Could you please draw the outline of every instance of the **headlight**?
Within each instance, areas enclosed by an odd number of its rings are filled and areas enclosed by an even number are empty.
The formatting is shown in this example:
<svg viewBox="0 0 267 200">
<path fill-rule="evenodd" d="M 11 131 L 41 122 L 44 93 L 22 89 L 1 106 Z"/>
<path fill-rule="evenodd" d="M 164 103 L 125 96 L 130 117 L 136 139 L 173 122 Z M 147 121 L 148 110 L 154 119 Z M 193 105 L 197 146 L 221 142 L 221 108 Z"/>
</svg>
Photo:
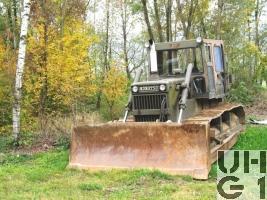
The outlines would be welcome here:
<svg viewBox="0 0 267 200">
<path fill-rule="evenodd" d="M 138 93 L 138 86 L 133 86 L 132 88 L 132 92 L 136 93 L 137 91 Z"/>
<path fill-rule="evenodd" d="M 165 91 L 166 89 L 166 85 L 162 85 L 164 84 L 160 85 L 160 88 L 159 86 L 160 91 Z"/>
<path fill-rule="evenodd" d="M 147 43 L 145 43 L 145 47 L 148 48 L 150 47 L 150 45 L 147 41 Z"/>
<path fill-rule="evenodd" d="M 197 37 L 196 40 L 197 43 L 202 43 L 202 38 L 201 37 Z"/>
</svg>

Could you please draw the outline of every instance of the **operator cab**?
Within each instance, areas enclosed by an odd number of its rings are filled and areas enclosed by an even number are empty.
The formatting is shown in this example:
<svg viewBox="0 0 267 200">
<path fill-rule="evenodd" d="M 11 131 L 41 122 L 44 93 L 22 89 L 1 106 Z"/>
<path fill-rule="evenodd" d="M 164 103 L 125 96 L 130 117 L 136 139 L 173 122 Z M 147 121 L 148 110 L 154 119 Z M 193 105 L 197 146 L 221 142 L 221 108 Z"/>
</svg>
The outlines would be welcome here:
<svg viewBox="0 0 267 200">
<path fill-rule="evenodd" d="M 204 40 L 200 37 L 195 40 L 188 40 L 175 42 L 157 43 L 150 42 L 147 46 L 148 54 L 148 63 L 147 74 L 148 76 L 146 81 L 135 81 L 131 86 L 131 90 L 132 94 L 129 101 L 129 110 L 131 110 L 136 122 L 153 121 L 165 121 L 169 120 L 173 121 L 177 121 L 180 108 L 180 101 L 182 98 L 182 92 L 186 88 L 188 92 L 186 96 L 186 105 L 187 111 L 183 115 L 183 119 L 189 118 L 199 112 L 201 108 L 213 102 L 221 102 L 226 92 L 227 79 L 225 67 L 225 62 L 223 52 L 223 44 L 221 40 Z M 188 83 L 185 87 L 186 80 Z"/>
<path fill-rule="evenodd" d="M 226 66 L 225 57 L 223 51 L 223 42 L 220 40 L 210 40 L 199 38 L 192 40 L 188 40 L 175 42 L 155 43 L 151 40 L 147 46 L 149 67 L 148 68 L 147 74 L 149 74 L 148 81 L 160 80 L 164 79 L 184 77 L 189 63 L 193 63 L 192 80 L 192 90 L 195 97 L 212 99 L 213 98 L 223 98 L 227 92 L 228 87 L 226 89 L 228 79 L 226 71 Z"/>
</svg>

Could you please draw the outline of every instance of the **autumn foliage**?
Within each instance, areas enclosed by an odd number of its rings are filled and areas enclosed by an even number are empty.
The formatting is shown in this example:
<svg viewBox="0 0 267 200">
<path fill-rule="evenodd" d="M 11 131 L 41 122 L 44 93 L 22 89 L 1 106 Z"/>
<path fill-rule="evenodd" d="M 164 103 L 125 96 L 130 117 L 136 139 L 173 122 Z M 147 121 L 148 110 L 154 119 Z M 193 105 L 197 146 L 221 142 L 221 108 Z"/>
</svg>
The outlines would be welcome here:
<svg viewBox="0 0 267 200">
<path fill-rule="evenodd" d="M 126 88 L 127 84 L 127 79 L 126 74 L 121 71 L 121 70 L 114 66 L 107 72 L 106 77 L 104 80 L 103 88 L 103 94 L 105 98 L 109 109 L 110 117 L 112 120 L 116 115 L 117 111 L 113 109 L 125 95 Z"/>
<path fill-rule="evenodd" d="M 32 30 L 32 32 L 29 37 L 28 52 L 28 60 L 27 64 L 28 68 L 26 73 L 25 82 L 25 93 L 31 97 L 29 100 L 31 106 L 35 106 L 39 108 L 44 107 L 46 112 L 58 111 L 62 109 L 70 110 L 80 99 L 88 98 L 95 94 L 96 86 L 94 83 L 95 75 L 90 61 L 90 57 L 88 50 L 92 44 L 98 40 L 96 36 L 91 34 L 89 25 L 79 21 L 69 21 L 64 28 L 64 36 L 59 35 L 62 33 L 56 31 L 55 27 L 51 27 L 47 30 L 50 38 L 45 42 L 40 39 L 44 33 L 44 26 L 38 26 Z M 45 98 L 45 101 L 40 102 L 40 98 Z"/>
</svg>

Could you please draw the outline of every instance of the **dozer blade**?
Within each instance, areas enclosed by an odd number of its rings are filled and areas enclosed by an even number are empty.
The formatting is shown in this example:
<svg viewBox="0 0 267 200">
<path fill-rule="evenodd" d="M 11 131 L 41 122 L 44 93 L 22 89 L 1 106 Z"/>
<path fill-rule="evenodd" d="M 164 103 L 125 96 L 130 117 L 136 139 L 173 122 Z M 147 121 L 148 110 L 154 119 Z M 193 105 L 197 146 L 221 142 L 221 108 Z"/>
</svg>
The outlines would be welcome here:
<svg viewBox="0 0 267 200">
<path fill-rule="evenodd" d="M 134 122 L 130 123 L 111 123 L 94 126 L 84 125 L 73 128 L 70 158 L 70 167 L 74 167 L 86 169 L 100 169 L 123 168 L 145 168 L 156 169 L 173 174 L 188 175 L 198 179 L 207 179 L 211 165 L 210 156 L 209 122 L 188 123 L 180 125 L 176 123 L 163 123 Z"/>
</svg>

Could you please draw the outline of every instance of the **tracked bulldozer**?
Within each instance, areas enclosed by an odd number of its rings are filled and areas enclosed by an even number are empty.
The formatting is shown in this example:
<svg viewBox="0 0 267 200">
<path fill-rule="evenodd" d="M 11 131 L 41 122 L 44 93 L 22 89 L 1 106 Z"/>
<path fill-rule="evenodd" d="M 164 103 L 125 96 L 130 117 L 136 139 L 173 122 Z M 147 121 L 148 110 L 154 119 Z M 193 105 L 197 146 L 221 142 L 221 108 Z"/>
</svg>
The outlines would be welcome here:
<svg viewBox="0 0 267 200">
<path fill-rule="evenodd" d="M 106 169 L 119 168 L 123 169 L 144 168 L 157 169 L 172 174 L 189 175 L 197 179 L 207 179 L 212 163 L 217 160 L 217 150 L 228 150 L 234 145 L 244 126 L 245 120 L 245 114 L 242 105 L 224 102 L 232 79 L 227 70 L 227 61 L 224 51 L 223 41 L 198 38 L 198 39 L 154 44 L 152 40 L 146 45 L 148 58 L 145 78 L 141 81 L 142 69 L 137 73 L 134 81 L 131 86 L 131 91 L 124 116 L 121 121 L 95 125 L 80 125 L 73 128 L 70 155 L 70 167 L 89 169 Z"/>
</svg>

